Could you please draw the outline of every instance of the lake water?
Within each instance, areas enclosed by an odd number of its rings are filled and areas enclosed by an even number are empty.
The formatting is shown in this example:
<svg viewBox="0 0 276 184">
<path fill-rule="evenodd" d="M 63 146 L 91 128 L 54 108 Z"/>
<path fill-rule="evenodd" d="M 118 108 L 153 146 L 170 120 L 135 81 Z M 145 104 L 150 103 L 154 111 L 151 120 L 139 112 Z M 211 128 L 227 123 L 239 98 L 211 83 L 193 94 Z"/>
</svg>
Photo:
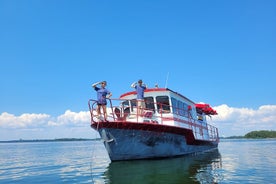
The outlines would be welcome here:
<svg viewBox="0 0 276 184">
<path fill-rule="evenodd" d="M 244 140 L 240 139 L 230 140 L 223 139 L 220 143 L 218 149 L 210 152 L 199 154 L 167 159 L 130 161 L 116 162 L 111 163 L 101 141 L 83 141 L 61 142 L 44 142 L 22 143 L 0 143 L 0 184 L 6 184 L 10 183 L 14 184 L 37 183 L 43 184 L 48 183 L 54 184 L 63 183 L 91 183 L 124 184 L 159 183 L 169 184 L 196 183 L 236 183 L 240 184 L 247 183 L 276 183 L 276 139 L 258 140 Z"/>
</svg>

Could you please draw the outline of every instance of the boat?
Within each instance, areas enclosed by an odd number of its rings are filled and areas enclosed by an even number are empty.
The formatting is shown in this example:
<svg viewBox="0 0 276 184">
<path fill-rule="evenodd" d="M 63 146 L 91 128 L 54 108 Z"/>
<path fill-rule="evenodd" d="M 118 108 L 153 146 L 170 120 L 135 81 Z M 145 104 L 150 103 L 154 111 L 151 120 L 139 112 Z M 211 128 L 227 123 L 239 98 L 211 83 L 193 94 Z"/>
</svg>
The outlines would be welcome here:
<svg viewBox="0 0 276 184">
<path fill-rule="evenodd" d="M 136 91 L 132 91 L 124 93 L 117 99 L 108 99 L 107 107 L 108 111 L 108 117 L 106 121 L 96 113 L 97 99 L 89 99 L 88 102 L 91 118 L 91 127 L 98 132 L 108 153 L 110 160 L 114 161 L 163 158 L 180 156 L 200 152 L 202 152 L 217 148 L 219 143 L 219 137 L 218 128 L 208 123 L 206 119 L 218 114 L 209 104 L 201 103 L 196 103 L 181 94 L 174 91 L 168 88 L 147 88 L 144 93 L 145 108 L 138 111 L 137 108 Z"/>
</svg>

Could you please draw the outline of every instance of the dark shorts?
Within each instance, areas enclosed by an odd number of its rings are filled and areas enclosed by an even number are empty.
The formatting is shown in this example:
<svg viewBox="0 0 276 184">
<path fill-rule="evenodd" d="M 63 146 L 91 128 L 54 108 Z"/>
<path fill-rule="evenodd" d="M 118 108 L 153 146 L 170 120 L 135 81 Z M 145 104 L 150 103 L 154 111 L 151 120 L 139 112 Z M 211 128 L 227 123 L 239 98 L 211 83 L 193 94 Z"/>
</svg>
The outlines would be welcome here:
<svg viewBox="0 0 276 184">
<path fill-rule="evenodd" d="M 106 103 L 101 103 L 97 102 L 97 105 L 104 106 L 102 105 L 106 105 Z"/>
</svg>

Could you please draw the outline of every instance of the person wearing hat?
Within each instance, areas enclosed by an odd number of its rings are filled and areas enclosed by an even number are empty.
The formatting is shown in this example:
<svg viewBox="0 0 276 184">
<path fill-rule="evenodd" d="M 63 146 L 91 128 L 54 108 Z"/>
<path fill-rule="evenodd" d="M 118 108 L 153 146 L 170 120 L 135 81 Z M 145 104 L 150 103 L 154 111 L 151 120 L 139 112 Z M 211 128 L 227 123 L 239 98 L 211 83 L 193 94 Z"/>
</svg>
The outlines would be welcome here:
<svg viewBox="0 0 276 184">
<path fill-rule="evenodd" d="M 145 84 L 142 83 L 144 82 L 140 79 L 139 81 L 138 79 L 138 85 L 137 82 L 132 83 L 131 86 L 132 87 L 136 89 L 137 95 L 137 99 L 138 115 L 142 116 L 143 112 L 144 107 L 145 109 L 144 93 L 145 89 L 147 88 Z"/>
<path fill-rule="evenodd" d="M 102 108 L 104 116 L 104 120 L 107 121 L 107 116 L 106 107 L 107 101 L 106 99 L 111 97 L 112 95 L 112 94 L 109 90 L 105 88 L 107 84 L 107 82 L 105 81 L 101 81 L 103 82 L 99 82 L 92 84 L 92 86 L 97 92 L 97 113 L 99 118 L 101 113 L 101 108 Z M 97 85 L 98 85 L 101 84 L 101 88 L 97 87 Z"/>
</svg>

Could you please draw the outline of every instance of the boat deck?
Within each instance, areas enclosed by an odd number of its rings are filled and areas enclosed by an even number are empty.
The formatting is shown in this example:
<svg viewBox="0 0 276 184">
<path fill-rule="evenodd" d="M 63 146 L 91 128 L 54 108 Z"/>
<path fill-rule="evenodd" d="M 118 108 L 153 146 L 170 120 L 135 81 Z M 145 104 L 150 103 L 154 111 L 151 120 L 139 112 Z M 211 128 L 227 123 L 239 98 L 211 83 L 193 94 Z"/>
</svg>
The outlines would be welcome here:
<svg viewBox="0 0 276 184">
<path fill-rule="evenodd" d="M 102 127 L 132 129 L 160 132 L 169 132 L 179 134 L 184 134 L 189 137 L 188 140 L 192 140 L 193 144 L 197 141 L 204 141 L 219 142 L 218 132 L 217 128 L 200 120 L 193 118 L 190 114 L 185 112 L 186 116 L 182 116 L 176 113 L 168 112 L 159 110 L 157 114 L 157 110 L 148 109 L 146 108 L 142 109 L 142 114 L 138 114 L 136 107 L 124 106 L 122 102 L 127 100 L 125 99 L 108 99 L 107 110 L 107 120 L 103 120 L 103 116 L 98 116 L 96 109 L 97 105 L 97 101 L 92 99 L 88 101 L 91 117 L 91 124 L 94 129 L 98 129 Z"/>
</svg>

